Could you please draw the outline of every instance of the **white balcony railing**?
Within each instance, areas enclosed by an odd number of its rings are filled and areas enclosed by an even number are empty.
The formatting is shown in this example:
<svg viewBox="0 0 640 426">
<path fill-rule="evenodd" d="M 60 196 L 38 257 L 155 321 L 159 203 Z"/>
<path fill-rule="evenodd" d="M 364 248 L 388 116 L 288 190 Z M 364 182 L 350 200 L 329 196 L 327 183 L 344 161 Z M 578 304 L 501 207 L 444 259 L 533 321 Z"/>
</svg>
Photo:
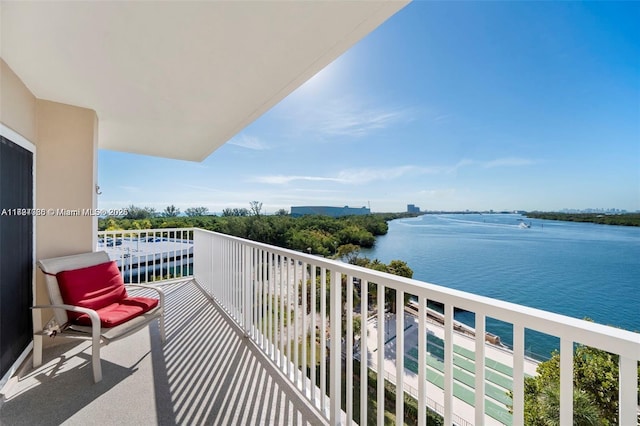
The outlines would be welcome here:
<svg viewBox="0 0 640 426">
<path fill-rule="evenodd" d="M 379 378 L 385 377 L 396 386 L 395 415 L 401 419 L 404 412 L 404 394 L 412 395 L 418 402 L 417 424 L 425 425 L 427 407 L 439 412 L 448 424 L 524 424 L 524 378 L 533 371 L 525 353 L 525 328 L 560 338 L 560 424 L 573 424 L 573 366 L 574 344 L 579 343 L 619 355 L 619 425 L 632 425 L 637 423 L 637 366 L 640 359 L 640 334 L 618 329 L 355 266 L 336 261 L 199 229 L 162 229 L 139 231 L 112 231 L 100 233 L 102 247 L 118 260 L 126 277 L 133 281 L 146 281 L 174 276 L 192 276 L 196 281 L 305 396 L 309 404 L 321 412 L 331 424 L 350 424 L 355 419 L 361 424 L 367 424 L 367 408 L 371 400 L 377 401 L 376 424 L 384 424 L 384 379 L 377 380 L 376 398 L 368 398 L 368 369 L 377 370 Z M 505 351 L 485 341 L 486 318 L 493 318 L 513 325 L 513 350 Z M 454 307 L 475 313 L 475 333 L 460 334 L 453 317 Z M 389 315 L 384 308 L 391 301 L 384 289 L 395 291 L 395 312 L 405 312 L 405 295 L 411 295 L 417 302 L 417 315 Z M 431 322 L 427 314 L 427 299 L 444 305 L 443 323 Z M 442 350 L 438 356 L 427 352 L 428 336 L 442 339 Z M 343 360 L 361 359 L 361 348 L 367 359 L 354 373 L 354 363 Z M 416 342 L 405 341 L 405 330 L 413 327 Z M 369 290 L 376 291 L 375 309 L 369 310 Z M 354 329 L 354 311 L 361 314 L 360 332 Z M 359 416 L 354 413 L 354 398 L 359 400 Z M 354 384 L 360 385 L 360 395 L 354 395 Z M 513 391 L 513 400 L 507 397 L 505 387 Z"/>
<path fill-rule="evenodd" d="M 194 247 L 193 242 L 193 228 L 168 228 L 167 229 L 102 231 L 98 233 L 97 250 L 104 250 L 108 252 L 111 259 L 116 260 L 126 282 L 136 283 L 149 282 L 176 277 L 191 276 L 192 272 Z"/>
</svg>

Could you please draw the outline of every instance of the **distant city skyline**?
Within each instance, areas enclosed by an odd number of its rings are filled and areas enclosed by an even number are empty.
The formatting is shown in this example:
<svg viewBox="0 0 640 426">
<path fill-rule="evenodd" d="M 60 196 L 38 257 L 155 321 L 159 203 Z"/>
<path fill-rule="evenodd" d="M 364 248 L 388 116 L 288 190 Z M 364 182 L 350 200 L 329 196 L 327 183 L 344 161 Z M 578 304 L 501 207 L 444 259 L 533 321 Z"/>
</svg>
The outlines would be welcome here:
<svg viewBox="0 0 640 426">
<path fill-rule="evenodd" d="M 202 162 L 196 163 L 99 150 L 100 209 L 119 208 L 132 204 L 161 211 L 170 204 L 183 210 L 204 205 L 213 213 L 228 208 L 248 208 L 251 201 L 260 200 L 266 213 L 297 205 L 370 206 L 373 212 L 402 212 L 412 203 L 422 210 L 547 211 L 602 209 L 640 210 L 640 27 L 640 3 L 632 2 L 413 2 Z"/>
</svg>

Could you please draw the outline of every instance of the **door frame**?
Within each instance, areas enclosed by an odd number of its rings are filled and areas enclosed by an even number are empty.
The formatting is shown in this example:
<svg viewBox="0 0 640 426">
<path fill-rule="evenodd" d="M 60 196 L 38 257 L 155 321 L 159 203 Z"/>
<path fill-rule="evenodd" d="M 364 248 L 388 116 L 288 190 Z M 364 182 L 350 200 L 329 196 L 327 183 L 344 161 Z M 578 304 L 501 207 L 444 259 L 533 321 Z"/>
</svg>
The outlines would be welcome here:
<svg viewBox="0 0 640 426">
<path fill-rule="evenodd" d="M 26 138 L 1 123 L 0 124 L 0 135 L 21 147 L 32 153 L 32 194 L 33 198 L 32 203 L 34 209 L 36 205 L 36 146 Z M 33 346 L 33 338 L 4 376 L 0 378 L 0 390 L 4 387 L 27 357 L 32 350 Z M 32 215 L 32 300 L 32 305 L 36 305 L 36 267 L 35 263 L 36 255 L 36 216 Z M 32 310 L 32 316 L 33 322 L 42 320 L 37 310 Z"/>
</svg>

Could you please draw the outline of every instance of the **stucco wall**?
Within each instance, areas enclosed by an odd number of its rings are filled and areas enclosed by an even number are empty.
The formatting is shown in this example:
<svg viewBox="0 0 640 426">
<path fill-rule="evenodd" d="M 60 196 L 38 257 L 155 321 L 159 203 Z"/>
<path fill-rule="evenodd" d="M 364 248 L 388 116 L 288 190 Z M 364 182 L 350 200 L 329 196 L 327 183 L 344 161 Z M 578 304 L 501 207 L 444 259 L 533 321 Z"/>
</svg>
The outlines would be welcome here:
<svg viewBox="0 0 640 426">
<path fill-rule="evenodd" d="M 0 122 L 15 131 L 34 144 L 36 144 L 36 98 L 1 58 L 0 59 Z"/>
<path fill-rule="evenodd" d="M 37 113 L 38 121 L 36 206 L 41 209 L 54 210 L 54 214 L 38 217 L 36 229 L 37 234 L 36 249 L 39 258 L 65 255 L 93 250 L 93 216 L 64 215 L 68 213 L 73 214 L 78 210 L 95 208 L 94 156 L 96 151 L 95 130 L 95 112 L 85 109 L 48 101 L 37 100 Z"/>
<path fill-rule="evenodd" d="M 37 99 L 22 82 L 18 76 L 0 58 L 0 122 L 21 135 L 36 146 L 36 208 L 60 210 L 96 209 L 96 197 L 95 193 L 98 119 L 93 110 Z M 95 244 L 96 219 L 90 216 L 67 216 L 50 214 L 36 218 L 36 259 L 93 251 Z M 36 303 L 48 303 L 42 273 L 36 272 Z"/>
</svg>

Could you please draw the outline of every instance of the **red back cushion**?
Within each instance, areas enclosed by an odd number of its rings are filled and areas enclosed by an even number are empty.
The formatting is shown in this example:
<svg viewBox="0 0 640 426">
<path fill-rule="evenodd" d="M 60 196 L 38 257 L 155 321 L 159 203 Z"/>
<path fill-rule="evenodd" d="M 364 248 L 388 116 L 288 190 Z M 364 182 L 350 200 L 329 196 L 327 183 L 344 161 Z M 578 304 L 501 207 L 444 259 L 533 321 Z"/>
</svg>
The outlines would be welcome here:
<svg viewBox="0 0 640 426">
<path fill-rule="evenodd" d="M 115 261 L 109 262 L 85 268 L 67 271 L 62 271 L 56 274 L 62 298 L 65 303 L 73 305 L 97 310 L 121 300 L 127 296 L 122 277 Z M 68 312 L 70 319 L 74 320 L 82 314 L 72 312 Z"/>
</svg>

